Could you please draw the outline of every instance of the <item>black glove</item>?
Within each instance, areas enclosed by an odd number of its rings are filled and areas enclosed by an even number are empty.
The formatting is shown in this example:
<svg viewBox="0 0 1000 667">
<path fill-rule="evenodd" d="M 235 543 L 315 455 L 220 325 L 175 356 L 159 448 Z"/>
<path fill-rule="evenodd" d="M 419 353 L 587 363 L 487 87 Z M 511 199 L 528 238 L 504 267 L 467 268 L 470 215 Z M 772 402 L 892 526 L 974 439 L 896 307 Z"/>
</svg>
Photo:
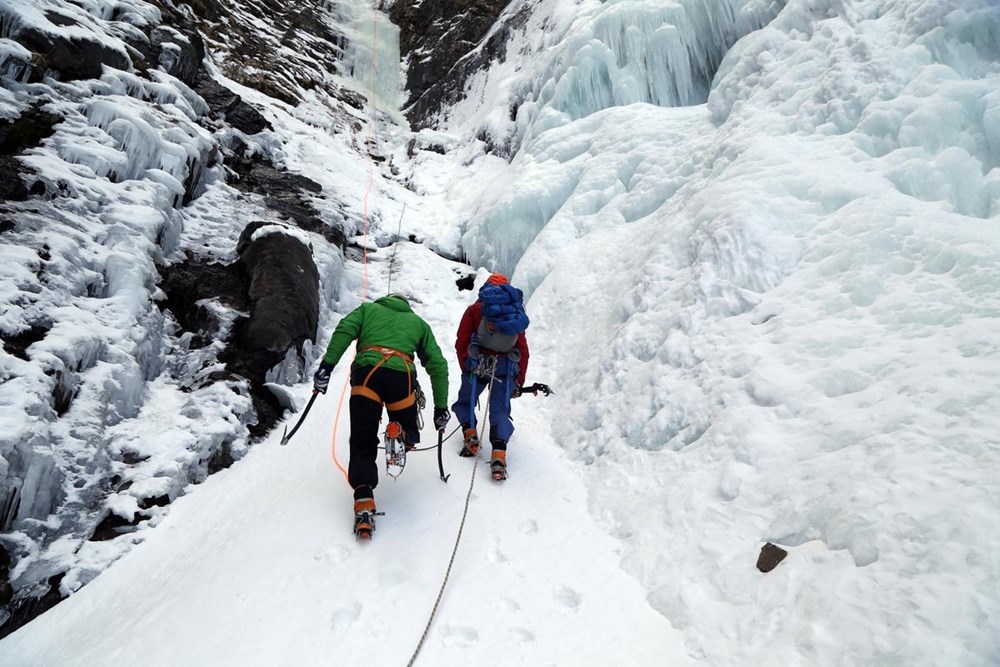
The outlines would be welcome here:
<svg viewBox="0 0 1000 667">
<path fill-rule="evenodd" d="M 438 431 L 444 431 L 451 417 L 451 415 L 447 408 L 434 408 L 434 425 Z"/>
<path fill-rule="evenodd" d="M 511 398 L 519 398 L 522 394 L 522 388 L 520 383 L 516 382 L 512 393 Z"/>
<path fill-rule="evenodd" d="M 323 394 L 325 394 L 328 388 L 332 371 L 335 366 L 325 363 L 321 363 L 318 369 L 314 375 L 314 391 Z"/>
</svg>

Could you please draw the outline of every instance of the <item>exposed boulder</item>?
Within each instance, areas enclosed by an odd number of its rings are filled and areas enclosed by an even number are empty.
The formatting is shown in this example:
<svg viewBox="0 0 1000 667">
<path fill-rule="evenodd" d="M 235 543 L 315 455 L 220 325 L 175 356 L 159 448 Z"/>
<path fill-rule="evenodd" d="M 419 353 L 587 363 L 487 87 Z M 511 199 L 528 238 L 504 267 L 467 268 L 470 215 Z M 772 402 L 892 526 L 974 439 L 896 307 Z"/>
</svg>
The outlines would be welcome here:
<svg viewBox="0 0 1000 667">
<path fill-rule="evenodd" d="M 315 340 L 319 311 L 319 274 L 313 261 L 311 249 L 296 236 L 282 231 L 283 225 L 258 221 L 247 226 L 238 243 L 239 263 L 248 282 L 249 317 L 239 319 L 234 328 L 233 339 L 223 356 L 229 370 L 250 380 L 253 401 L 258 413 L 258 423 L 250 430 L 255 436 L 265 433 L 283 413 L 282 405 L 266 386 L 267 371 L 283 361 L 290 350 L 299 350 L 305 342 Z"/>
<path fill-rule="evenodd" d="M 236 349 L 240 358 L 230 361 L 230 367 L 263 386 L 266 372 L 281 361 L 289 350 L 315 337 L 319 310 L 319 275 L 312 258 L 312 251 L 297 237 L 281 231 L 283 225 L 258 221 L 247 226 L 237 245 L 240 264 L 248 281 L 249 316 L 238 328 Z"/>
<path fill-rule="evenodd" d="M 474 284 L 476 276 L 474 272 L 456 280 L 456 285 L 461 292 L 463 290 L 470 291 L 474 289 Z"/>
<path fill-rule="evenodd" d="M 35 585 L 35 595 L 16 597 L 9 605 L 6 611 L 0 611 L 0 639 L 12 633 L 46 611 L 58 604 L 64 597 L 60 590 L 60 585 L 66 573 L 61 573 Z M 3 618 L 2 614 L 6 614 L 6 618 Z"/>
<path fill-rule="evenodd" d="M 763 573 L 771 572 L 787 555 L 787 551 L 771 543 L 766 543 L 762 548 L 756 565 L 757 569 Z"/>
<path fill-rule="evenodd" d="M 280 223 L 256 221 L 246 227 L 237 244 L 238 260 L 230 265 L 196 260 L 190 260 L 164 268 L 161 286 L 168 297 L 160 304 L 172 312 L 181 327 L 193 334 L 190 344 L 191 349 L 205 347 L 215 340 L 226 344 L 218 359 L 226 365 L 225 378 L 214 373 L 202 379 L 206 382 L 240 376 L 248 382 L 258 421 L 249 430 L 254 437 L 265 435 L 286 409 L 267 385 L 268 371 L 285 361 L 290 352 L 298 353 L 306 341 L 315 340 L 319 311 L 319 274 L 309 248 L 292 228 Z M 233 461 L 230 453 L 219 450 L 213 457 L 210 468 L 221 469 Z M 214 299 L 232 312 L 231 321 L 220 321 L 217 310 L 205 305 Z"/>
</svg>

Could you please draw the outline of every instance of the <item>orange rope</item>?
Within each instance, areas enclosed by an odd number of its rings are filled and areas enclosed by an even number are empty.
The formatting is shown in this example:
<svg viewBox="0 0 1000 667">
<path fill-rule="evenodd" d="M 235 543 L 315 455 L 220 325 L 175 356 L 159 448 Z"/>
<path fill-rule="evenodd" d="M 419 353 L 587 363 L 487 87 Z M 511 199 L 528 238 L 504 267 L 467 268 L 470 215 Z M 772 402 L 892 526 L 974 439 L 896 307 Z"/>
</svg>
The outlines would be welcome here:
<svg viewBox="0 0 1000 667">
<path fill-rule="evenodd" d="M 334 422 L 332 441 L 332 454 L 334 463 L 344 476 L 345 481 L 349 482 L 348 472 L 340 462 L 337 455 L 336 446 L 338 428 L 345 396 L 349 382 L 349 376 L 345 380 L 340 398 L 338 402 L 338 406 Z"/>
<path fill-rule="evenodd" d="M 373 129 L 376 117 L 375 98 L 375 90 L 377 35 L 376 11 L 373 5 L 372 12 L 372 39 L 371 62 L 370 93 L 369 101 L 370 107 L 370 115 L 368 123 L 365 144 L 368 166 L 366 189 L 363 198 L 362 222 L 363 226 L 363 277 L 361 303 L 367 298 L 369 284 L 368 263 L 368 234 L 369 200 L 374 181 L 374 163 L 371 153 L 373 141 Z M 349 484 L 348 472 L 340 462 L 337 453 L 337 435 L 342 408 L 349 383 L 349 373 L 343 385 L 334 422 L 331 444 L 332 457 L 335 464 Z"/>
</svg>

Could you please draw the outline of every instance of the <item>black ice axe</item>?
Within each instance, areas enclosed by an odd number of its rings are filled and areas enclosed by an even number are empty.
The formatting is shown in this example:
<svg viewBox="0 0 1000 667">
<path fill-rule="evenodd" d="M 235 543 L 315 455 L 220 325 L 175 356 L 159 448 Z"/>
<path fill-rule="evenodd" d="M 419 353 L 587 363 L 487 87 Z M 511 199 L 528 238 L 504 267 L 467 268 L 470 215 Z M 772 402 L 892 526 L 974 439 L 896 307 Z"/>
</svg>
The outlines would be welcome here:
<svg viewBox="0 0 1000 667">
<path fill-rule="evenodd" d="M 540 383 L 533 383 L 535 384 L 521 387 L 521 394 L 529 393 L 536 395 L 541 391 L 546 397 L 553 393 L 554 393 L 548 385 Z"/>
<path fill-rule="evenodd" d="M 319 391 L 314 390 L 312 396 L 308 402 L 301 416 L 290 432 L 286 428 L 280 443 L 284 447 L 288 442 L 294 435 L 304 421 L 315 400 L 319 394 Z"/>
<path fill-rule="evenodd" d="M 437 455 L 440 477 L 443 482 L 447 483 L 450 474 L 446 474 L 443 467 L 442 454 L 444 434 L 444 429 L 440 429 L 438 432 Z"/>
</svg>

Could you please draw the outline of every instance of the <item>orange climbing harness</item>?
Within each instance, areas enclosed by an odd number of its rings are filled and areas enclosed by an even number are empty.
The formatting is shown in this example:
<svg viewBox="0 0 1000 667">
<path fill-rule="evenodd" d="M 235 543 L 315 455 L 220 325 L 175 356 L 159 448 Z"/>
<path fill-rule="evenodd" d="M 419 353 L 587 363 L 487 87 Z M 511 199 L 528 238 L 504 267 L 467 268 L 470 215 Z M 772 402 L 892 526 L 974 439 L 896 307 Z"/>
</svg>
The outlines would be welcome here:
<svg viewBox="0 0 1000 667">
<path fill-rule="evenodd" d="M 382 359 L 374 366 L 365 378 L 361 385 L 353 386 L 351 392 L 352 396 L 358 395 L 363 396 L 384 405 L 389 411 L 397 411 L 412 406 L 416 401 L 416 395 L 412 385 L 412 373 L 413 361 L 411 357 L 395 349 L 378 346 L 364 346 L 359 348 L 358 352 L 374 351 L 383 355 Z M 389 359 L 394 356 L 401 358 L 407 369 L 408 388 L 406 397 L 398 401 L 387 403 L 373 390 L 367 386 L 368 381 L 376 370 Z"/>
</svg>

